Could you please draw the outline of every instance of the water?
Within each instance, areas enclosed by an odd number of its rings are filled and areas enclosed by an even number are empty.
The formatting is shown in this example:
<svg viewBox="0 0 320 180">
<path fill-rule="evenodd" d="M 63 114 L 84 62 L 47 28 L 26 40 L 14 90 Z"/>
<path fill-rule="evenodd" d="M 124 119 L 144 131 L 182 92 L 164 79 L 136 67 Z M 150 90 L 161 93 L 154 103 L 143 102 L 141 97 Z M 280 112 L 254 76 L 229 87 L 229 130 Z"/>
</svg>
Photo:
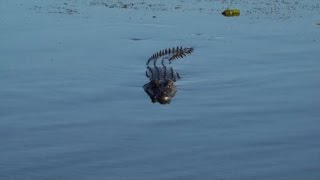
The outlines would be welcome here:
<svg viewBox="0 0 320 180">
<path fill-rule="evenodd" d="M 309 179 L 320 180 L 319 105 L 320 76 L 319 26 L 313 25 L 319 21 L 319 15 L 297 17 L 275 21 L 276 16 L 267 17 L 264 13 L 257 19 L 245 15 L 238 18 L 226 18 L 222 16 L 193 11 L 189 13 L 161 11 L 157 12 L 131 10 L 107 9 L 100 7 L 87 10 L 86 17 L 37 13 L 27 8 L 34 4 L 15 5 L 8 3 L 12 7 L 21 9 L 21 15 L 2 11 L 14 20 L 1 29 L 3 36 L 0 45 L 1 58 L 0 77 L 1 86 L 0 91 L 0 179 L 163 179 Z M 141 87 L 149 81 L 144 75 L 146 60 L 156 51 L 178 45 L 191 46 L 195 48 L 194 54 L 173 64 L 183 78 L 176 83 L 178 92 L 170 105 L 153 104 Z M 298 12 L 303 15 L 308 9 L 302 9 Z M 19 18 L 30 20 L 21 22 Z M 157 19 L 151 18 L 156 13 Z"/>
</svg>

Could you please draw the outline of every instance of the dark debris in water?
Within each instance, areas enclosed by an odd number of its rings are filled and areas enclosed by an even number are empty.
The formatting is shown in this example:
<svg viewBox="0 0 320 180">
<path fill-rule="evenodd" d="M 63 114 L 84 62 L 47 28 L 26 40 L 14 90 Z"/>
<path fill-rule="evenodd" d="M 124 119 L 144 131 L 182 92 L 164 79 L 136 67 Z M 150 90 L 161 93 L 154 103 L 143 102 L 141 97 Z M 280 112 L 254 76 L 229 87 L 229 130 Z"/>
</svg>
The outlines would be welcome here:
<svg viewBox="0 0 320 180">
<path fill-rule="evenodd" d="M 69 3 L 64 3 L 61 5 L 51 5 L 47 7 L 45 6 L 35 5 L 34 7 L 30 8 L 29 9 L 33 10 L 38 13 L 42 13 L 57 14 L 71 15 L 75 15 L 80 14 L 78 10 L 78 9 L 73 6 L 68 4 Z"/>
<path fill-rule="evenodd" d="M 140 38 L 132 38 L 129 40 L 136 41 L 140 41 L 144 39 Z"/>
</svg>

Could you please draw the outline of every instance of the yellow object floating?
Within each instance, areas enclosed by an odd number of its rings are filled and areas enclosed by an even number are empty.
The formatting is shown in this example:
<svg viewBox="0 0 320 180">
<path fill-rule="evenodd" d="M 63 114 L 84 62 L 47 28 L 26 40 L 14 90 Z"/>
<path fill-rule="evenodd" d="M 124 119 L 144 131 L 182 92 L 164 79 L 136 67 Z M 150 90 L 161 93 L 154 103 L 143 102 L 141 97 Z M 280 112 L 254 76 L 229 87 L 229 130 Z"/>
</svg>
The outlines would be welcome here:
<svg viewBox="0 0 320 180">
<path fill-rule="evenodd" d="M 229 9 L 225 10 L 223 13 L 222 11 L 222 15 L 229 17 L 235 16 L 239 16 L 240 14 L 240 10 L 238 9 Z"/>
</svg>

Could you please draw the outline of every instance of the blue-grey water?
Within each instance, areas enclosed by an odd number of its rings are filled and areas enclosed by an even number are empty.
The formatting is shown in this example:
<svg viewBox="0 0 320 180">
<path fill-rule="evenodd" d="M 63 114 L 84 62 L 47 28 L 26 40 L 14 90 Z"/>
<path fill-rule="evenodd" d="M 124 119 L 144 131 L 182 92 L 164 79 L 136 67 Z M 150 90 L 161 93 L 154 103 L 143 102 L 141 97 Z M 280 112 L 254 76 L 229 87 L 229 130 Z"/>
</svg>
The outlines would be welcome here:
<svg viewBox="0 0 320 180">
<path fill-rule="evenodd" d="M 12 3 L 12 7 L 25 10 L 30 16 L 21 15 L 6 11 L 6 15 L 13 20 L 1 28 L 0 59 L 0 179 L 54 179 L 167 180 L 206 180 L 261 179 L 320 180 L 320 97 L 320 35 L 319 16 L 305 16 L 286 19 L 261 17 L 256 19 L 246 15 L 235 18 L 228 18 L 215 14 L 177 12 L 172 17 L 165 12 L 157 12 L 157 19 L 142 14 L 137 10 L 129 10 L 128 16 L 121 16 L 122 10 L 115 9 L 111 11 L 112 17 L 96 15 L 82 17 L 41 13 L 36 13 L 22 5 Z M 177 45 L 194 46 L 195 53 L 172 64 L 183 77 L 176 83 L 178 92 L 170 105 L 153 104 L 141 87 L 149 81 L 144 74 L 146 61 L 155 51 Z M 102 12 L 106 9 L 97 9 Z"/>
</svg>

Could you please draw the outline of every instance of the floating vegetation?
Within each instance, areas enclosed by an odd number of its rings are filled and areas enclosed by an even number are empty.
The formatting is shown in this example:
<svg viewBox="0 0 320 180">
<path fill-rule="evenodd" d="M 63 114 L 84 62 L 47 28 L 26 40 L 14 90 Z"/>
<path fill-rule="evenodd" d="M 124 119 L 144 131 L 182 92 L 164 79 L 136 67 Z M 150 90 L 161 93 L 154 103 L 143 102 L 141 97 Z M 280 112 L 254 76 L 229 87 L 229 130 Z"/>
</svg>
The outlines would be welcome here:
<svg viewBox="0 0 320 180">
<path fill-rule="evenodd" d="M 240 16 L 240 10 L 238 9 L 228 9 L 224 11 L 223 10 L 222 15 L 223 15 L 227 17 Z"/>
</svg>

